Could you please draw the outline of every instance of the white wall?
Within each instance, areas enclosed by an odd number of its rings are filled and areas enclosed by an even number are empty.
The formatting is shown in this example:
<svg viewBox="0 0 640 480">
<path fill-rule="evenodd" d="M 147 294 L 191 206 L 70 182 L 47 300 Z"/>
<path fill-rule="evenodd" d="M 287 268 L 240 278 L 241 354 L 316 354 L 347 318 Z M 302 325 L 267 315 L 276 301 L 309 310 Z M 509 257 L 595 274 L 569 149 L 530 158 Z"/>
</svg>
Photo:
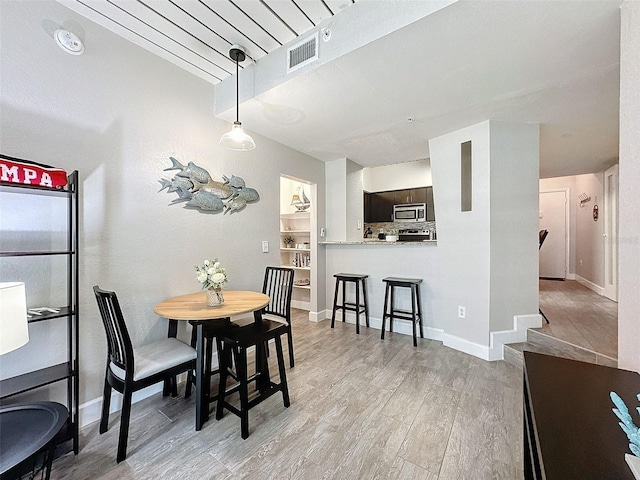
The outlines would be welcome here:
<svg viewBox="0 0 640 480">
<path fill-rule="evenodd" d="M 429 159 L 414 161 L 376 167 L 363 168 L 363 189 L 368 192 L 374 192 L 403 189 L 423 187 L 432 185 L 431 168 Z"/>
<path fill-rule="evenodd" d="M 621 8 L 620 131 L 619 236 L 619 268 L 618 353 L 619 367 L 640 372 L 640 323 L 637 316 L 640 311 L 640 199 L 638 195 L 638 186 L 640 182 L 640 138 L 637 134 L 640 130 L 640 59 L 638 52 L 640 45 L 640 2 L 626 0 Z"/>
<path fill-rule="evenodd" d="M 347 212 L 345 208 L 347 197 L 346 168 L 347 158 L 325 163 L 326 195 L 326 240 L 336 241 L 346 239 L 346 224 Z"/>
<path fill-rule="evenodd" d="M 346 223 L 345 227 L 347 240 L 352 241 L 362 240 L 363 236 L 363 230 L 362 230 L 364 214 L 362 167 L 353 161 L 347 160 L 346 165 L 345 179 L 346 187 L 346 200 L 344 207 L 346 210 Z"/>
<path fill-rule="evenodd" d="M 326 219 L 327 231 L 326 241 L 342 241 L 346 240 L 355 241 L 362 239 L 362 228 L 358 229 L 358 222 L 362 223 L 363 217 L 362 167 L 354 162 L 346 158 L 325 163 L 326 176 L 326 196 L 327 202 L 326 209 L 327 215 Z"/>
<path fill-rule="evenodd" d="M 602 234 L 604 230 L 604 185 L 604 172 L 598 173 L 542 179 L 539 183 L 540 192 L 563 188 L 569 189 L 568 200 L 570 212 L 569 247 L 569 278 L 574 278 L 600 293 L 604 283 L 604 247 Z M 591 201 L 580 207 L 579 195 L 584 193 L 591 197 Z M 593 207 L 596 203 L 599 208 L 600 217 L 596 223 L 593 219 Z"/>
<path fill-rule="evenodd" d="M 538 236 L 539 226 L 538 217 L 539 137 L 539 125 L 533 124 L 513 123 L 490 121 L 490 220 L 491 224 L 490 271 L 490 332 L 512 329 L 514 316 L 534 314 L 538 309 Z"/>
<path fill-rule="evenodd" d="M 253 133 L 258 148 L 251 152 L 233 152 L 220 149 L 218 139 L 232 126 L 213 117 L 214 87 L 107 31 L 53 1 L 1 1 L 0 146 L 4 154 L 51 164 L 71 171 L 78 168 L 81 180 L 80 275 L 80 371 L 81 403 L 101 396 L 106 354 L 104 334 L 91 288 L 94 284 L 117 291 L 135 344 L 166 336 L 167 321 L 153 314 L 154 304 L 168 297 L 200 290 L 192 267 L 206 258 L 219 257 L 230 275 L 229 289 L 260 289 L 265 265 L 279 265 L 278 248 L 261 254 L 261 240 L 268 240 L 275 248 L 279 241 L 279 181 L 280 173 L 318 183 L 318 215 L 324 219 L 324 164 Z M 162 170 L 170 166 L 169 156 L 203 166 L 218 180 L 223 175 L 238 175 L 259 192 L 262 199 L 239 213 L 210 215 L 168 204 L 175 196 L 159 191 L 159 178 L 173 175 Z M 28 345 L 0 359 L 2 376 L 9 376 L 15 368 L 28 369 L 49 354 L 34 328 Z M 86 51 L 81 57 L 65 54 L 51 38 L 54 27 L 65 24 L 84 40 Z M 32 278 L 24 278 L 30 295 L 35 295 Z M 43 331 L 45 343 L 52 342 Z"/>
<path fill-rule="evenodd" d="M 438 241 L 440 281 L 448 287 L 441 290 L 441 305 L 446 333 L 481 346 L 490 345 L 490 332 L 513 329 L 515 315 L 531 315 L 537 313 L 538 271 L 537 255 L 538 165 L 538 125 L 486 121 L 431 140 L 429 144 L 434 185 L 434 201 L 438 216 Z M 461 212 L 461 143 L 472 141 L 472 211 Z M 458 318 L 458 306 L 466 307 L 466 318 Z"/>
<path fill-rule="evenodd" d="M 490 201 L 489 194 L 490 172 L 490 123 L 487 121 L 428 141 L 430 146 L 435 208 L 438 213 L 438 247 L 440 258 L 440 281 L 449 288 L 441 290 L 442 321 L 446 326 L 447 331 L 456 336 L 478 344 L 487 344 L 489 336 L 490 298 Z M 473 205 L 471 212 L 461 212 L 461 187 L 460 144 L 470 140 L 472 144 Z M 466 306 L 466 319 L 458 318 L 458 306 Z"/>
<path fill-rule="evenodd" d="M 576 190 L 569 201 L 576 206 L 576 243 L 575 268 L 576 278 L 581 281 L 586 280 L 587 284 L 596 289 L 604 287 L 604 244 L 603 240 L 604 226 L 604 172 L 576 176 Z M 591 201 L 581 208 L 578 196 L 583 193 L 591 197 Z M 599 208 L 599 217 L 597 221 L 593 221 L 593 207 L 596 203 Z"/>
</svg>

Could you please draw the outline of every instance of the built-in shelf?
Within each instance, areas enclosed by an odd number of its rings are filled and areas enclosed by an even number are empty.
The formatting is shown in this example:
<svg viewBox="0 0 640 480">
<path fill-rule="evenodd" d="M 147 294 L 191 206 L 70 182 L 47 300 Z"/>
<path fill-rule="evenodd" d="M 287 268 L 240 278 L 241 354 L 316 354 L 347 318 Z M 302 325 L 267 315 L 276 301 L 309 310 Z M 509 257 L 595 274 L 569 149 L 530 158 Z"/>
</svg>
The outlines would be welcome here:
<svg viewBox="0 0 640 480">
<path fill-rule="evenodd" d="M 294 269 L 295 273 L 294 278 L 295 281 L 310 280 L 313 278 L 313 270 L 315 261 L 312 257 L 311 238 L 310 212 L 297 212 L 295 213 L 285 213 L 280 216 L 280 258 L 281 266 Z M 310 309 L 312 292 L 316 287 L 312 285 L 294 285 L 294 292 L 292 300 L 292 305 L 298 308 Z M 291 236 L 294 240 L 293 245 L 308 245 L 308 248 L 290 247 L 286 247 L 283 241 L 285 236 Z"/>
</svg>

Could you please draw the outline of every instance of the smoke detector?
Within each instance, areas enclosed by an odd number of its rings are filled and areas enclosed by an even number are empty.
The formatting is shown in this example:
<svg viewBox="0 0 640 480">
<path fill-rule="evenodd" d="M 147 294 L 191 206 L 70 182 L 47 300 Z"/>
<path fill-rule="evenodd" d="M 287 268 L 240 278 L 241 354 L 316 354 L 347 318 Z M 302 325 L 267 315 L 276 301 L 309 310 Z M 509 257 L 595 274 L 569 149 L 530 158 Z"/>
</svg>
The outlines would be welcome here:
<svg viewBox="0 0 640 480">
<path fill-rule="evenodd" d="M 54 37 L 58 45 L 61 49 L 70 54 L 75 55 L 81 55 L 84 51 L 84 47 L 82 42 L 76 35 L 71 32 L 63 29 L 59 29 L 54 32 Z"/>
</svg>

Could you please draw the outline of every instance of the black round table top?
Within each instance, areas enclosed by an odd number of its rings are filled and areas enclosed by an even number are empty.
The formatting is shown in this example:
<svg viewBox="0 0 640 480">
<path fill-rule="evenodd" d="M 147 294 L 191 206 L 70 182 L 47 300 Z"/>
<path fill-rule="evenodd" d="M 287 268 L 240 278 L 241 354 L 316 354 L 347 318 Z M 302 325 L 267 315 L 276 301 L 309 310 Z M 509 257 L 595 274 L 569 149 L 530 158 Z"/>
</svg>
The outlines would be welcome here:
<svg viewBox="0 0 640 480">
<path fill-rule="evenodd" d="M 60 403 L 52 402 L 38 402 L 12 405 L 0 408 L 0 474 L 3 474 L 37 452 L 46 445 L 60 432 L 68 417 L 68 409 Z"/>
</svg>

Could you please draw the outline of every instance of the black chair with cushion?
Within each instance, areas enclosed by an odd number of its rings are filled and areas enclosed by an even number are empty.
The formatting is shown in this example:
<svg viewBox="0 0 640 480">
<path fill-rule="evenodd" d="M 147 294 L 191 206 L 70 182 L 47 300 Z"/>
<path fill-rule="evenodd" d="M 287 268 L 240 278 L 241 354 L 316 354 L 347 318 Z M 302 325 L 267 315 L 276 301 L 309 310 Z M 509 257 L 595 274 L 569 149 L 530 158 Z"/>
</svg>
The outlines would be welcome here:
<svg viewBox="0 0 640 480">
<path fill-rule="evenodd" d="M 545 229 L 543 229 L 539 231 L 539 250 L 540 250 L 549 232 Z M 549 321 L 545 315 L 539 307 L 539 312 L 545 320 L 548 325 Z"/>
<path fill-rule="evenodd" d="M 294 270 L 290 268 L 268 266 L 265 271 L 262 292 L 270 297 L 269 303 L 263 311 L 263 319 L 269 319 L 286 324 L 290 367 L 294 368 L 294 359 L 293 342 L 291 324 L 291 302 L 294 278 Z"/>
<path fill-rule="evenodd" d="M 94 285 L 93 288 L 106 332 L 108 350 L 100 428 L 101 434 L 107 431 L 112 388 L 123 394 L 123 398 L 117 456 L 117 463 L 126 459 L 127 444 L 132 398 L 134 392 L 159 382 L 164 382 L 163 395 L 177 395 L 176 375 L 195 369 L 196 352 L 194 348 L 175 338 L 169 338 L 137 347 L 133 347 L 116 294 L 111 291 L 105 291 Z"/>
</svg>

